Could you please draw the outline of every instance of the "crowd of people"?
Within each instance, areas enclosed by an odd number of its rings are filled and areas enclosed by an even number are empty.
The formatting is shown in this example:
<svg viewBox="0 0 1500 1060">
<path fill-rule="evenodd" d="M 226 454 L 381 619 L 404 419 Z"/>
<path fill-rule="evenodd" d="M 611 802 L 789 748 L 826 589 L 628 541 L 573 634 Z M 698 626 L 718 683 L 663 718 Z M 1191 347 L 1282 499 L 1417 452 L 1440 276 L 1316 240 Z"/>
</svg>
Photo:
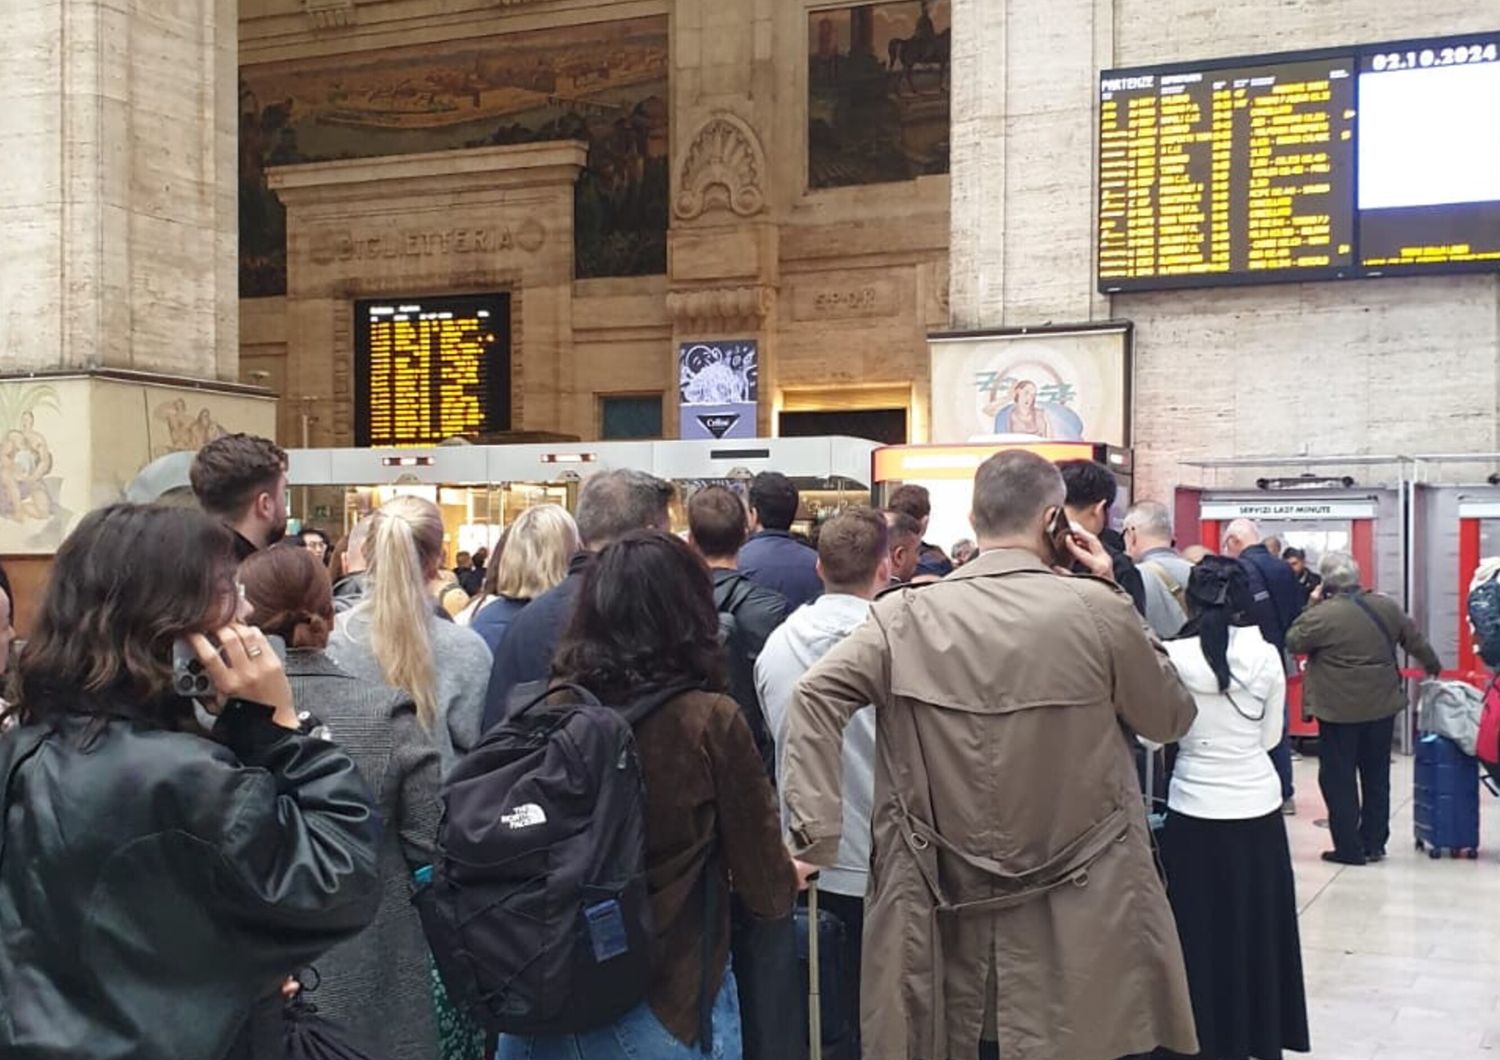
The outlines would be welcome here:
<svg viewBox="0 0 1500 1060">
<path fill-rule="evenodd" d="M 94 1056 L 134 1060 L 280 1057 L 289 997 L 310 998 L 370 1057 L 386 1060 L 667 1060 L 702 1055 L 782 1059 L 803 985 L 751 950 L 751 925 L 783 925 L 793 940 L 799 892 L 818 879 L 822 911 L 841 926 L 836 1004 L 860 1015 L 824 1035 L 832 1055 L 877 1060 L 1112 1060 L 1123 1057 L 1273 1058 L 1310 1047 L 1285 813 L 1295 812 L 1285 714 L 1293 653 L 1309 657 L 1305 703 L 1322 724 L 1320 777 L 1337 863 L 1363 866 L 1386 855 L 1392 717 L 1403 708 L 1398 648 L 1436 674 L 1442 663 L 1394 600 L 1363 590 L 1355 561 L 1333 553 L 1313 576 L 1302 553 L 1269 549 L 1252 522 L 1228 527 L 1222 555 L 1184 556 L 1164 505 L 1140 501 L 1111 529 L 1119 486 L 1106 466 L 1002 451 L 978 468 L 972 500 L 973 538 L 947 552 L 926 540 L 932 503 L 921 486 L 900 486 L 881 510 L 850 508 L 821 523 L 811 543 L 793 533 L 801 498 L 785 475 L 760 473 L 745 492 L 709 485 L 685 498 L 686 535 L 671 533 L 672 485 L 637 470 L 601 470 L 581 486 L 574 513 L 546 504 L 519 514 L 490 553 L 461 554 L 447 571 L 442 513 L 426 499 L 398 496 L 357 522 L 339 543 L 314 530 L 287 539 L 286 454 L 265 439 L 230 434 L 206 444 L 191 469 L 200 510 L 118 504 L 88 514 L 60 549 L 0 722 L 0 1054 L 18 1060 Z M 650 972 L 609 1024 L 497 1034 L 450 992 L 410 896 L 443 862 L 443 780 L 532 704 L 578 693 L 619 709 L 660 697 L 633 735 L 644 787 L 644 857 L 651 904 Z M 630 946 L 604 902 L 579 921 L 602 961 Z M 1149 806 L 1136 763 L 1168 747 L 1165 806 Z M 494 808 L 511 829 L 546 824 L 531 792 Z M 0 583 L 0 649 L 9 654 L 11 589 Z"/>
</svg>

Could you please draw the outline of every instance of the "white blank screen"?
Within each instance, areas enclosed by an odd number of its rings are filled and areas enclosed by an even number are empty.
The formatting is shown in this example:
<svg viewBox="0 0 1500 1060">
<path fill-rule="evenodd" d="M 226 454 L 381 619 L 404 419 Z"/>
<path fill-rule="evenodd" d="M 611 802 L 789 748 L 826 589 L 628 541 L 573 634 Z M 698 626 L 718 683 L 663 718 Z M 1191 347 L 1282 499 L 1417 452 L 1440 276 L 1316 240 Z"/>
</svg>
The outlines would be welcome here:
<svg viewBox="0 0 1500 1060">
<path fill-rule="evenodd" d="M 1359 208 L 1364 210 L 1500 200 L 1500 62 L 1359 75 L 1358 153 Z"/>
</svg>

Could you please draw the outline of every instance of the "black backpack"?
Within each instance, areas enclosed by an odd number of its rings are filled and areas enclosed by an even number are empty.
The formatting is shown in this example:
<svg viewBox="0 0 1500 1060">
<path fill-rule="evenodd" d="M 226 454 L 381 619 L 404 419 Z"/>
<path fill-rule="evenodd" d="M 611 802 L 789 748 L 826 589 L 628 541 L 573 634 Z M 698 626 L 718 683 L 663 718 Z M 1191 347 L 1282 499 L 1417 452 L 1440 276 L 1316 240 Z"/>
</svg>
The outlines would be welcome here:
<svg viewBox="0 0 1500 1060">
<path fill-rule="evenodd" d="M 443 787 L 444 810 L 433 872 L 414 897 L 439 973 L 450 996 L 489 1031 L 527 1036 L 580 1033 L 613 1023 L 643 1001 L 651 980 L 650 953 L 654 936 L 645 865 L 644 786 L 633 733 L 634 726 L 687 688 L 671 687 L 622 709 L 605 706 L 581 686 L 565 685 L 547 689 L 492 729 L 453 769 Z M 568 703 L 545 702 L 563 690 L 571 694 Z"/>
<path fill-rule="evenodd" d="M 750 729 L 762 761 L 773 784 L 776 780 L 774 741 L 760 703 L 755 681 L 756 655 L 749 650 L 748 635 L 736 615 L 755 592 L 755 584 L 741 574 L 718 582 L 714 585 L 714 602 L 719 615 L 720 640 L 726 651 L 728 690 L 738 705 Z"/>
</svg>

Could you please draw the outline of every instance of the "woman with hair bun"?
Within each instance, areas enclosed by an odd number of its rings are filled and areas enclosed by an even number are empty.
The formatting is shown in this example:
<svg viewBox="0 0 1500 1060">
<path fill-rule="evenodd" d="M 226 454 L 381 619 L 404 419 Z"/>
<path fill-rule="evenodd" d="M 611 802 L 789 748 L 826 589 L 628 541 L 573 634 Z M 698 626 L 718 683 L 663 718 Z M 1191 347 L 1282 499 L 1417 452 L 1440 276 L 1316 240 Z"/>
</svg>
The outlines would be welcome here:
<svg viewBox="0 0 1500 1060">
<path fill-rule="evenodd" d="M 247 558 L 238 571 L 255 628 L 282 638 L 288 646 L 286 667 L 296 711 L 312 713 L 355 764 L 372 791 L 385 829 L 379 852 L 381 899 L 376 919 L 364 933 L 328 952 L 316 965 L 322 983 L 314 998 L 320 1012 L 357 1031 L 375 1054 L 390 1060 L 437 1060 L 438 1038 L 428 984 L 429 954 L 419 919 L 408 899 L 412 872 L 433 862 L 433 845 L 439 816 L 440 758 L 432 736 L 419 722 L 411 695 L 394 688 L 361 680 L 343 671 L 324 653 L 335 621 L 331 587 L 312 550 L 284 542 Z"/>
<path fill-rule="evenodd" d="M 1169 896 L 1183 949 L 1202 1057 L 1218 1060 L 1280 1060 L 1283 1050 L 1307 1052 L 1309 1042 L 1294 881 L 1278 778 L 1268 753 L 1282 738 L 1285 677 L 1280 652 L 1263 638 L 1253 618 L 1248 576 L 1239 562 L 1209 554 L 1192 569 L 1186 592 L 1190 620 L 1178 638 L 1166 645 L 1177 672 L 1196 700 L 1198 717 L 1179 743 L 1168 794 L 1168 812 L 1161 843 Z"/>
</svg>

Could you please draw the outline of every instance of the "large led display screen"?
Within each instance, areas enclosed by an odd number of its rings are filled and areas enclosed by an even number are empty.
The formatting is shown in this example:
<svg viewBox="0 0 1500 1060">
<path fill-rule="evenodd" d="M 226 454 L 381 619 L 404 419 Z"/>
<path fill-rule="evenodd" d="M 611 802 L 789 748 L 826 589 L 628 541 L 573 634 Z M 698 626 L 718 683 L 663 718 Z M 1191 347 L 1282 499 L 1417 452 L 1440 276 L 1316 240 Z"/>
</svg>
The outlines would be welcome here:
<svg viewBox="0 0 1500 1060">
<path fill-rule="evenodd" d="M 477 436 L 510 429 L 509 295 L 501 294 L 400 298 L 355 303 L 355 441 L 359 446 L 402 447 L 435 445 L 449 438 Z"/>
<path fill-rule="evenodd" d="M 1098 283 L 1103 292 L 1500 268 L 1500 34 L 1103 72 L 1099 99 Z"/>
<path fill-rule="evenodd" d="M 1122 288 L 1134 281 L 1197 279 L 1248 273 L 1300 273 L 1346 267 L 1353 262 L 1353 179 L 1354 55 L 1321 60 L 1203 69 L 1117 73 L 1101 83 L 1099 276 L 1102 283 Z"/>
<path fill-rule="evenodd" d="M 1451 265 L 1500 265 L 1500 35 L 1473 40 L 1368 50 L 1361 54 L 1358 82 L 1358 197 L 1360 262 L 1367 270 L 1425 272 Z"/>
</svg>

